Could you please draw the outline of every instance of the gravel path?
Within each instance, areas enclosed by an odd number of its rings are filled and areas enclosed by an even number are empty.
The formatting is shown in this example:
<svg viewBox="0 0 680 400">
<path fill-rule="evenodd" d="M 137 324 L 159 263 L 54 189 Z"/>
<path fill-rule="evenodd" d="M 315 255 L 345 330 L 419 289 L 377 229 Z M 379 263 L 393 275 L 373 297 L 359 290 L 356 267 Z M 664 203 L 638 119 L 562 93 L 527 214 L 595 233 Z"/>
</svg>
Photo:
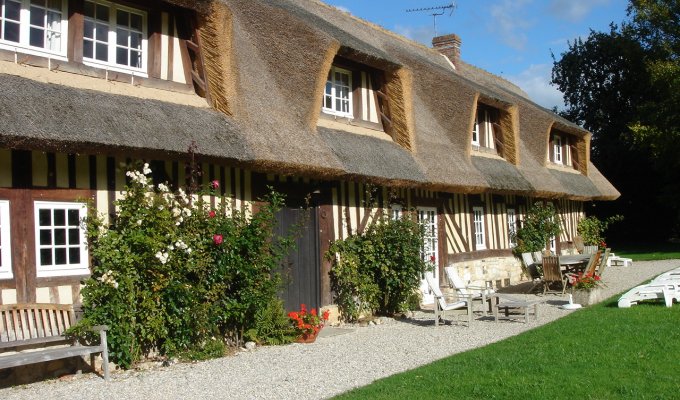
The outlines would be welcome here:
<svg viewBox="0 0 680 400">
<path fill-rule="evenodd" d="M 100 377 L 89 374 L 73 381 L 48 381 L 0 390 L 2 400 L 15 399 L 187 399 L 311 399 L 326 398 L 369 383 L 377 379 L 420 366 L 444 357 L 504 339 L 561 317 L 570 312 L 557 308 L 566 301 L 566 296 L 547 295 L 547 304 L 541 305 L 539 319 L 526 324 L 508 321 L 496 324 L 492 319 L 478 317 L 469 329 L 461 325 L 445 325 L 434 329 L 432 313 L 419 313 L 407 322 L 388 319 L 383 324 L 356 329 L 350 333 L 328 337 L 321 337 L 313 344 L 293 344 L 285 346 L 261 347 L 253 351 L 243 351 L 234 356 L 193 364 L 179 364 L 153 370 L 116 372 L 108 385 Z M 637 262 L 631 267 L 614 267 L 605 272 L 606 291 L 608 295 L 614 295 L 663 272 L 680 266 L 680 260 Z"/>
</svg>

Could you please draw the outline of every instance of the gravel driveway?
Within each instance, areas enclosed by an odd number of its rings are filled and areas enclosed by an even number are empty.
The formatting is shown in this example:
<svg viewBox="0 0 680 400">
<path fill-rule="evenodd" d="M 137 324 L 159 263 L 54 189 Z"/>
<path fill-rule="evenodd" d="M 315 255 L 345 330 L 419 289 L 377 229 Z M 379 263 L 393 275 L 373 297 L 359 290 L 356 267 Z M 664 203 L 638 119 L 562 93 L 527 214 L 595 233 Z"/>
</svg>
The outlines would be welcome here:
<svg viewBox="0 0 680 400">
<path fill-rule="evenodd" d="M 129 371 L 112 373 L 112 382 L 106 383 L 100 377 L 90 374 L 72 381 L 48 381 L 0 390 L 2 399 L 186 399 L 311 399 L 326 398 L 369 383 L 377 379 L 420 366 L 453 354 L 501 340 L 546 323 L 572 312 L 559 309 L 558 305 L 566 302 L 566 296 L 547 295 L 545 304 L 540 305 L 539 319 L 526 324 L 509 321 L 494 323 L 492 319 L 477 317 L 470 329 L 462 325 L 445 325 L 434 329 L 432 313 L 417 313 L 413 319 L 401 321 L 387 319 L 383 324 L 355 329 L 345 334 L 318 338 L 315 343 L 258 348 L 252 351 L 243 351 L 234 356 L 192 364 L 179 364 L 147 371 Z M 613 267 L 606 271 L 604 279 L 608 295 L 614 295 L 663 272 L 680 266 L 680 260 L 637 262 L 631 267 Z"/>
</svg>

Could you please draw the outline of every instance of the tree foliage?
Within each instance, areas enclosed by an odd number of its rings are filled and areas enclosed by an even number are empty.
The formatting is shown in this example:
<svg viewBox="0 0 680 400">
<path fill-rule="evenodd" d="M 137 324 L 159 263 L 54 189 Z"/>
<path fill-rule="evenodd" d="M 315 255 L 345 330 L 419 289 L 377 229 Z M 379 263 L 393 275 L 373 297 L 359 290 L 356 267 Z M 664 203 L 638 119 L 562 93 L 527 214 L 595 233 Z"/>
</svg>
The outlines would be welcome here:
<svg viewBox="0 0 680 400">
<path fill-rule="evenodd" d="M 580 124 L 593 133 L 592 148 L 592 160 L 623 194 L 616 203 L 604 204 L 594 211 L 602 217 L 618 214 L 626 215 L 626 219 L 616 232 L 629 237 L 643 231 L 646 238 L 667 238 L 678 231 L 680 224 L 680 118 L 680 31 L 680 0 L 631 0 L 628 7 L 629 20 L 618 26 L 611 24 L 609 32 L 591 32 L 588 38 L 575 40 L 553 65 L 553 82 L 564 94 L 565 105 L 564 116 Z"/>
<path fill-rule="evenodd" d="M 551 238 L 555 238 L 559 237 L 561 230 L 558 216 L 553 205 L 549 204 L 536 203 L 527 210 L 527 213 L 515 235 L 517 245 L 514 250 L 516 254 L 531 252 L 541 251 L 546 248 Z"/>
</svg>

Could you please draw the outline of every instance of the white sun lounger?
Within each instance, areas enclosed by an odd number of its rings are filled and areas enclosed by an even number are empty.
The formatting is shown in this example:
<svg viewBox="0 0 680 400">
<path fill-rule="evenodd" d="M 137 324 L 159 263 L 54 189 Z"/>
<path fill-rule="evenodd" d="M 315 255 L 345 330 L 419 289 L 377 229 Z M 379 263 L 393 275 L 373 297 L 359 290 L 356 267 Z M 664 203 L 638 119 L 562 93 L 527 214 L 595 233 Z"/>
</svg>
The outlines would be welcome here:
<svg viewBox="0 0 680 400">
<path fill-rule="evenodd" d="M 665 281 L 661 282 L 654 282 L 647 284 L 638 286 L 634 288 L 622 295 L 618 302 L 618 308 L 628 308 L 642 300 L 664 299 L 666 307 L 671 307 L 674 299 L 678 302 L 680 302 L 680 282 L 676 281 Z"/>
<path fill-rule="evenodd" d="M 679 284 L 680 282 L 680 268 L 676 268 L 676 269 L 669 271 L 658 276 L 652 280 L 653 283 L 671 281 L 678 281 Z"/>
</svg>

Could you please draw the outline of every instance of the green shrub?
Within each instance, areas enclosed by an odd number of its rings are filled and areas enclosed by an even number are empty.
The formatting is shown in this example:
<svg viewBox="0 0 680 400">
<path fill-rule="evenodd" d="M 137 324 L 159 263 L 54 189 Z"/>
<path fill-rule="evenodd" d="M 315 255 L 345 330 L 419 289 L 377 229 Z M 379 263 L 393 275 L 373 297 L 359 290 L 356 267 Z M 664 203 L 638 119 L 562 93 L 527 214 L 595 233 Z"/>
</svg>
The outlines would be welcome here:
<svg viewBox="0 0 680 400">
<path fill-rule="evenodd" d="M 605 242 L 604 231 L 606 231 L 610 224 L 624 220 L 622 215 L 616 215 L 611 217 L 610 217 L 603 221 L 595 216 L 586 217 L 578 221 L 577 230 L 578 233 L 581 237 L 585 245 L 595 245 L 599 246 Z"/>
<path fill-rule="evenodd" d="M 527 213 L 515 235 L 517 245 L 514 250 L 517 255 L 526 252 L 541 251 L 545 249 L 552 237 L 558 238 L 561 232 L 559 218 L 552 204 L 544 204 L 537 202 L 528 209 Z"/>
<path fill-rule="evenodd" d="M 173 355 L 203 349 L 204 344 L 215 340 L 236 343 L 243 339 L 244 332 L 254 329 L 260 341 L 267 344 L 269 332 L 274 335 L 272 341 L 284 341 L 278 330 L 265 330 L 258 319 L 265 316 L 276 323 L 274 307 L 283 315 L 283 309 L 277 295 L 281 279 L 278 274 L 279 263 L 290 247 L 290 238 L 272 238 L 274 215 L 283 205 L 283 198 L 273 191 L 258 212 L 250 215 L 246 211 L 230 210 L 229 201 L 216 195 L 217 181 L 204 193 L 215 196 L 215 207 L 204 201 L 202 195 L 192 197 L 180 190 L 175 195 L 162 183 L 155 188 L 147 177 L 151 172 L 146 164 L 142 172 L 129 172 L 130 181 L 123 198 L 116 202 L 117 214 L 108 228 L 98 215 L 90 215 L 86 221 L 93 271 L 82 292 L 84 317 L 73 333 L 82 333 L 85 327 L 104 324 L 109 326 L 109 344 L 111 360 L 126 369 L 152 351 L 165 355 Z"/>
<path fill-rule="evenodd" d="M 412 294 L 419 287 L 422 275 L 427 267 L 421 256 L 423 241 L 423 228 L 415 222 L 407 218 L 392 220 L 384 218 L 369 226 L 364 232 L 332 243 L 325 257 L 332 262 L 330 274 L 331 288 L 335 294 L 335 300 L 344 318 L 351 321 L 356 319 L 362 314 L 390 314 L 407 309 Z"/>
</svg>

